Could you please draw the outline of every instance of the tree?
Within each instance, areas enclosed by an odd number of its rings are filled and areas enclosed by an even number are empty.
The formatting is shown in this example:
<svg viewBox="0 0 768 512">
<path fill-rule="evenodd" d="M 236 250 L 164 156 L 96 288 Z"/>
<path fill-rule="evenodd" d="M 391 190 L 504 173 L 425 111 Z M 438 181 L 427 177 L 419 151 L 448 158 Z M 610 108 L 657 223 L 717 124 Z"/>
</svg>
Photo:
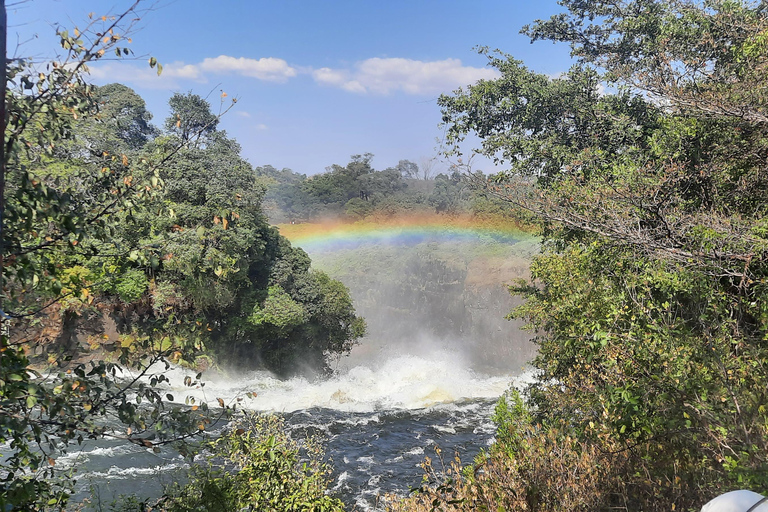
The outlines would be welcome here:
<svg viewBox="0 0 768 512">
<path fill-rule="evenodd" d="M 152 446 L 178 439 L 176 432 L 194 432 L 202 418 L 167 408 L 155 388 L 140 381 L 143 376 L 154 383 L 163 381 L 165 376 L 148 371 L 148 364 L 162 360 L 162 351 L 146 350 L 139 359 L 127 350 L 120 354 L 121 363 L 139 366 L 138 378 L 127 385 L 120 378 L 122 365 L 95 361 L 88 365 L 75 365 L 49 380 L 32 368 L 24 350 L 23 324 L 63 299 L 89 300 L 92 292 L 77 266 L 94 255 L 123 250 L 112 242 L 110 235 L 119 217 L 154 192 L 156 181 L 150 161 L 133 161 L 123 154 L 103 153 L 98 158 L 92 154 L 89 163 L 45 173 L 57 152 L 75 132 L 77 118 L 94 114 L 92 90 L 83 77 L 88 65 L 112 51 L 120 55 L 131 54 L 120 28 L 128 29 L 140 13 L 137 2 L 121 15 L 92 19 L 83 30 L 58 32 L 65 56 L 41 69 L 26 61 L 16 61 L 8 70 L 8 91 L 5 96 L 6 120 L 4 162 L 6 173 L 4 195 L 2 290 L 5 326 L 10 325 L 13 338 L 3 331 L 0 357 L 0 442 L 8 443 L 0 485 L 0 508 L 33 510 L 65 506 L 71 481 L 55 478 L 55 456 L 72 443 L 108 434 L 104 418 L 117 420 L 128 428 L 127 440 Z M 147 183 L 127 178 L 140 168 L 149 177 Z M 159 436 L 153 443 L 146 439 L 148 428 Z M 147 409 L 137 407 L 142 399 L 153 405 Z"/>
<path fill-rule="evenodd" d="M 338 214 L 342 213 L 346 203 L 353 198 L 359 198 L 365 201 L 370 199 L 370 191 L 364 186 L 364 178 L 375 171 L 371 165 L 373 154 L 367 153 L 363 155 L 352 155 L 349 163 L 345 167 L 335 164 L 327 168 L 327 172 L 313 176 L 301 183 L 301 190 L 309 205 L 309 213 L 313 215 L 320 215 L 324 213 Z"/>
<path fill-rule="evenodd" d="M 419 179 L 419 168 L 417 164 L 408 160 L 400 160 L 395 168 L 400 174 L 404 179 Z"/>
<path fill-rule="evenodd" d="M 273 224 L 305 219 L 306 215 L 307 200 L 302 191 L 301 183 L 307 179 L 306 175 L 297 173 L 285 168 L 279 171 L 270 165 L 255 168 L 257 175 L 261 177 L 267 191 L 264 198 L 263 205 L 265 212 Z"/>
<path fill-rule="evenodd" d="M 153 116 L 146 108 L 144 100 L 131 89 L 122 84 L 114 83 L 95 88 L 93 98 L 98 106 L 98 117 L 105 126 L 107 131 L 116 135 L 119 140 L 124 144 L 127 150 L 138 150 L 158 134 L 158 130 L 150 122 Z M 119 147 L 115 140 L 103 144 L 114 148 Z"/>
<path fill-rule="evenodd" d="M 310 270 L 310 260 L 304 252 L 294 247 L 268 223 L 261 206 L 264 188 L 255 170 L 240 155 L 240 146 L 224 132 L 208 127 L 200 127 L 206 133 L 206 144 L 193 145 L 176 152 L 158 173 L 164 184 L 164 192 L 141 219 L 142 228 L 123 235 L 135 245 L 155 248 L 158 265 L 142 264 L 147 274 L 153 276 L 156 290 L 165 287 L 173 296 L 184 297 L 172 306 L 160 306 L 165 303 L 164 295 L 148 289 L 145 296 L 154 306 L 143 315 L 144 328 L 175 333 L 176 337 L 195 341 L 197 347 L 216 354 L 220 361 L 243 367 L 262 365 L 285 377 L 306 368 L 321 373 L 327 370 L 326 356 L 347 353 L 364 331 L 364 322 L 356 316 L 346 289 L 340 284 Z M 183 142 L 183 135 L 172 132 L 153 141 L 151 151 L 163 153 Z M 204 102 L 198 97 L 188 97 L 183 102 L 198 105 Z M 206 327 L 189 332 L 185 327 L 198 324 Z M 211 118 L 201 110 L 196 117 Z M 182 326 L 168 325 L 171 318 L 175 324 L 181 321 Z M 165 125 L 170 126 L 174 113 Z"/>
<path fill-rule="evenodd" d="M 0 442 L 5 446 L 0 473 L 0 509 L 37 510 L 65 507 L 74 482 L 56 468 L 56 458 L 73 444 L 108 436 L 157 450 L 172 443 L 184 454 L 190 453 L 185 441 L 204 432 L 211 421 L 231 414 L 235 406 L 219 401 L 215 412 L 205 403 L 184 408 L 157 387 L 167 380 L 168 361 L 192 361 L 202 350 L 225 352 L 211 341 L 232 340 L 235 351 L 250 343 L 253 361 L 271 340 L 259 338 L 254 327 L 246 328 L 256 306 L 276 309 L 289 302 L 272 286 L 290 287 L 292 300 L 307 312 L 302 335 L 296 334 L 293 355 L 309 343 L 317 365 L 324 366 L 326 353 L 348 350 L 363 332 L 364 322 L 357 317 L 342 284 L 310 272 L 307 254 L 293 248 L 265 220 L 259 205 L 264 192 L 252 168 L 241 158 L 239 145 L 215 128 L 218 120 L 200 97 L 176 95 L 172 133 L 157 137 L 141 98 L 124 86 L 93 87 L 86 82 L 87 66 L 108 54 L 130 55 L 125 33 L 141 14 L 137 2 L 119 16 L 92 17 L 85 28 L 58 32 L 65 57 L 42 68 L 22 60 L 8 68 L 7 111 L 2 269 L 3 327 L 10 325 L 10 334 L 0 333 Z M 118 341 L 107 361 L 77 362 L 69 345 L 32 365 L 30 358 L 39 339 L 39 324 L 59 319 L 65 324 L 87 315 L 112 314 L 123 319 Z M 291 258 L 306 261 L 292 275 L 272 270 Z M 186 104 L 197 108 L 187 119 Z M 275 321 L 284 329 L 285 314 Z M 184 383 L 197 386 L 200 376 Z M 160 70 L 155 58 L 149 64 Z"/>
<path fill-rule="evenodd" d="M 407 186 L 400 173 L 393 169 L 386 169 L 382 171 L 375 171 L 360 177 L 358 180 L 361 193 L 361 198 L 367 201 L 377 201 L 396 194 L 404 190 Z"/>
<path fill-rule="evenodd" d="M 435 176 L 436 168 L 436 157 L 421 157 L 418 166 L 419 174 L 415 176 L 416 178 L 420 177 L 421 179 L 426 181 L 431 179 Z"/>
<path fill-rule="evenodd" d="M 566 12 L 524 29 L 533 38 L 568 42 L 579 62 L 565 75 L 556 79 L 532 72 L 510 56 L 480 49 L 503 75 L 495 81 L 484 81 L 439 99 L 454 155 L 466 134 L 475 133 L 483 144 L 476 151 L 507 166 L 507 170 L 481 182 L 486 192 L 537 215 L 545 238 L 543 254 L 531 264 L 535 284 L 514 287 L 529 300 L 515 314 L 530 319 L 541 351 L 534 365 L 542 372 L 529 394 L 535 421 L 552 431 L 560 430 L 605 453 L 606 492 L 596 509 L 618 506 L 607 482 L 623 481 L 620 499 L 646 510 L 693 507 L 731 485 L 765 487 L 768 466 L 765 400 L 766 361 L 768 248 L 764 210 L 766 202 L 765 87 L 765 35 L 768 23 L 763 7 L 736 1 L 565 1 Z M 612 466 L 610 454 L 626 454 L 625 464 Z"/>
<path fill-rule="evenodd" d="M 210 104 L 200 96 L 190 93 L 185 94 L 175 93 L 169 101 L 171 114 L 165 123 L 166 130 L 177 135 L 184 143 L 189 142 L 193 138 L 203 140 L 205 136 L 214 132 L 218 123 L 218 116 L 211 112 Z"/>
<path fill-rule="evenodd" d="M 246 361 L 258 358 L 267 367 L 279 375 L 291 375 L 301 370 L 317 374 L 328 373 L 327 356 L 337 356 L 348 352 L 365 332 L 365 323 L 362 318 L 357 317 L 348 291 L 344 285 L 321 272 L 310 269 L 310 259 L 302 249 L 291 247 L 290 242 L 272 229 L 273 236 L 269 241 L 268 252 L 275 255 L 265 274 L 267 293 L 260 291 L 249 300 L 244 301 L 243 313 L 251 313 L 246 319 L 247 325 L 234 322 L 223 339 L 236 341 L 233 347 L 233 360 Z"/>
<path fill-rule="evenodd" d="M 456 170 L 449 176 L 444 174 L 440 174 L 435 177 L 435 187 L 429 198 L 430 205 L 434 207 L 437 213 L 455 213 L 459 207 L 460 197 L 462 190 L 462 181 L 460 173 Z"/>
</svg>

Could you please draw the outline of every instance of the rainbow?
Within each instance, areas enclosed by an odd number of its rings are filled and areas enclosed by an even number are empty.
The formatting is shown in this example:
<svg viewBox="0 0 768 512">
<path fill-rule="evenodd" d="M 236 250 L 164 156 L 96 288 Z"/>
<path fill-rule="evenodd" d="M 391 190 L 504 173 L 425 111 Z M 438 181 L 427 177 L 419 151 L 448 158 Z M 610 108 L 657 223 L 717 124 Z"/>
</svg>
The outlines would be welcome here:
<svg viewBox="0 0 768 512">
<path fill-rule="evenodd" d="M 301 247 L 310 254 L 330 252 L 376 244 L 383 244 L 408 247 L 429 241 L 448 242 L 466 242 L 489 241 L 506 244 L 512 244 L 533 238 L 532 234 L 523 229 L 517 224 L 506 221 L 484 221 L 469 217 L 453 217 L 438 215 L 411 215 L 353 222 L 332 221 L 312 223 L 292 224 L 281 224 L 277 226 L 283 236 L 289 239 L 294 246 Z"/>
</svg>

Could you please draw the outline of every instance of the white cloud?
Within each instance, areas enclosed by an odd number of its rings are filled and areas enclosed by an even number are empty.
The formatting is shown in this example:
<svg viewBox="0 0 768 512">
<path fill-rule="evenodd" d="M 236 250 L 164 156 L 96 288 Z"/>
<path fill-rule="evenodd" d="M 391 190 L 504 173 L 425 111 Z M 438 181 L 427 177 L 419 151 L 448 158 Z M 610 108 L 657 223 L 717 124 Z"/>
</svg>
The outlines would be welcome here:
<svg viewBox="0 0 768 512">
<path fill-rule="evenodd" d="M 156 70 L 144 65 L 121 63 L 95 64 L 91 69 L 91 76 L 99 82 L 121 82 L 147 88 L 173 89 L 182 87 L 182 83 L 187 81 L 206 82 L 217 75 L 234 74 L 267 82 L 283 83 L 300 74 L 311 74 L 316 83 L 339 88 L 358 94 L 389 94 L 397 91 L 413 95 L 432 95 L 450 91 L 458 87 L 471 84 L 481 79 L 493 79 L 500 75 L 495 69 L 466 66 L 458 59 L 450 59 L 428 62 L 403 58 L 371 58 L 357 63 L 350 69 L 337 69 L 326 67 L 315 69 L 290 66 L 283 58 L 267 57 L 258 59 L 221 55 L 214 58 L 207 58 L 196 64 L 173 62 L 165 65 L 161 76 L 157 77 Z"/>
<path fill-rule="evenodd" d="M 178 88 L 181 80 L 190 80 L 198 82 L 206 82 L 205 77 L 193 66 L 180 63 L 173 63 L 163 67 L 161 75 L 157 76 L 157 70 L 151 68 L 147 65 L 141 65 L 122 63 L 99 63 L 89 67 L 89 75 L 98 82 L 117 82 L 130 84 L 151 89 L 169 89 Z"/>
<path fill-rule="evenodd" d="M 318 82 L 324 84 L 336 86 L 341 86 L 349 80 L 349 73 L 342 70 L 336 70 L 325 67 L 316 70 L 312 72 L 313 78 Z"/>
<path fill-rule="evenodd" d="M 254 59 L 242 57 L 237 58 L 224 55 L 213 58 L 206 58 L 199 64 L 199 68 L 204 71 L 214 73 L 234 73 L 267 81 L 284 82 L 290 78 L 295 77 L 298 71 L 289 65 L 285 60 L 271 57 L 258 59 Z"/>
<path fill-rule="evenodd" d="M 268 126 L 266 124 L 258 122 L 254 119 L 254 121 L 246 122 L 246 126 L 252 127 L 254 129 L 260 131 L 268 130 Z M 246 111 L 235 111 L 234 114 L 235 116 L 240 117 L 247 120 L 253 119 L 252 114 Z"/>
<path fill-rule="evenodd" d="M 185 64 L 181 62 L 175 62 L 163 67 L 163 73 L 161 74 L 173 78 L 187 79 L 197 81 L 204 81 L 205 79 L 199 67 L 191 64 Z"/>
<path fill-rule="evenodd" d="M 366 87 L 357 80 L 352 80 L 342 84 L 342 88 L 350 92 L 365 94 L 367 91 Z"/>
<path fill-rule="evenodd" d="M 208 76 L 227 73 L 233 73 L 261 80 L 281 83 L 297 75 L 297 70 L 288 65 L 285 60 L 271 57 L 258 59 L 238 58 L 222 55 L 215 58 L 207 58 L 197 64 L 187 64 L 183 62 L 173 62 L 163 66 L 163 70 L 159 78 L 156 69 L 152 69 L 147 65 L 141 65 L 125 63 L 102 63 L 94 64 L 90 69 L 90 74 L 95 80 L 105 82 L 118 82 L 132 84 L 147 88 L 165 89 L 179 88 L 182 81 L 208 82 Z"/>
<path fill-rule="evenodd" d="M 386 94 L 397 91 L 415 95 L 435 94 L 449 91 L 475 82 L 481 79 L 491 79 L 499 77 L 499 72 L 493 69 L 464 66 L 458 58 L 427 62 L 402 58 L 372 58 L 356 63 L 354 70 L 323 68 L 313 71 L 313 77 L 318 83 L 342 88 L 351 92 Z"/>
</svg>

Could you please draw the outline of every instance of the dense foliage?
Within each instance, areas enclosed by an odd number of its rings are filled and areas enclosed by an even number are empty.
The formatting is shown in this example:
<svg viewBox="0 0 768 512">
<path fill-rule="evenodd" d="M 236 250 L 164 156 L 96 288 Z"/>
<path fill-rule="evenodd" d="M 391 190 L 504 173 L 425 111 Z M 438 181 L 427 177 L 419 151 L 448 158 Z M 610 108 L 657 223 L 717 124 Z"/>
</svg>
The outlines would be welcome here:
<svg viewBox="0 0 768 512">
<path fill-rule="evenodd" d="M 264 191 L 253 168 L 241 158 L 239 145 L 215 127 L 218 116 L 212 114 L 208 102 L 192 94 L 176 94 L 170 99 L 171 113 L 166 123 L 170 131 L 147 144 L 142 150 L 152 153 L 167 154 L 180 144 L 184 147 L 168 158 L 158 175 L 163 184 L 163 191 L 144 212 L 135 214 L 140 227 L 123 232 L 127 245 L 148 248 L 149 257 L 136 256 L 134 264 L 150 278 L 145 291 L 146 307 L 134 309 L 134 317 L 146 327 L 197 340 L 197 348 L 212 351 L 223 361 L 251 366 L 261 364 L 283 376 L 296 371 L 299 363 L 318 372 L 325 369 L 325 355 L 345 353 L 364 332 L 364 322 L 355 316 L 351 301 L 344 287 L 321 272 L 311 270 L 309 257 L 300 249 L 295 248 L 270 225 L 262 212 L 261 203 Z"/>
<path fill-rule="evenodd" d="M 531 211 L 539 220 L 545 239 L 543 253 L 532 263 L 533 282 L 513 289 L 528 299 L 514 314 L 528 319 L 537 334 L 539 378 L 528 392 L 528 402 L 501 424 L 498 444 L 485 461 L 480 477 L 469 475 L 436 502 L 481 510 L 495 510 L 498 506 L 536 510 L 667 510 L 696 508 L 723 491 L 743 487 L 765 490 L 768 485 L 768 417 L 766 389 L 768 361 L 768 275 L 766 103 L 766 36 L 768 24 L 764 5 L 730 0 L 666 0 L 589 1 L 563 0 L 566 12 L 523 29 L 533 38 L 568 42 L 579 62 L 565 75 L 554 79 L 531 71 L 508 55 L 481 50 L 503 76 L 440 98 L 450 142 L 457 143 L 472 132 L 483 141 L 478 151 L 507 165 L 508 170 L 484 182 L 487 190 L 516 207 Z M 555 447 L 563 465 L 552 464 L 546 452 Z M 514 481 L 512 496 L 497 492 Z"/>
<path fill-rule="evenodd" d="M 74 484 L 71 471 L 56 466 L 56 458 L 73 443 L 108 436 L 157 450 L 172 442 L 185 454 L 184 441 L 206 430 L 215 418 L 230 414 L 235 406 L 219 400 L 215 413 L 205 404 L 179 405 L 183 398 L 160 392 L 157 386 L 165 382 L 168 361 L 193 363 L 200 353 L 253 366 L 261 364 L 283 374 L 294 372 L 300 355 L 302 368 L 323 372 L 328 354 L 344 353 L 364 332 L 364 321 L 355 315 L 347 290 L 340 283 L 310 269 L 309 258 L 270 227 L 260 208 L 263 190 L 254 170 L 240 157 L 238 144 L 216 128 L 221 113 L 213 114 L 206 100 L 192 94 L 177 94 L 171 100 L 172 115 L 164 133 L 152 126 L 143 99 L 119 83 L 96 88 L 86 82 L 87 66 L 107 55 L 131 55 L 125 33 L 142 15 L 137 2 L 120 16 L 91 17 L 84 27 L 59 32 L 64 56 L 41 67 L 25 60 L 9 61 L 6 107 L 2 241 L 2 331 L 0 341 L 0 510 L 62 509 Z M 199 377 L 186 379 L 185 386 L 197 386 Z M 149 66 L 162 69 L 153 57 Z"/>
<path fill-rule="evenodd" d="M 169 489 L 156 507 L 169 512 L 225 512 L 243 510 L 254 510 L 276 512 L 336 512 L 344 509 L 341 501 L 326 494 L 330 471 L 321 447 L 312 439 L 299 443 L 287 436 L 281 420 L 275 416 L 248 415 L 232 426 L 232 430 L 211 443 L 208 449 L 215 461 L 207 466 L 195 468 L 189 484 Z"/>
</svg>

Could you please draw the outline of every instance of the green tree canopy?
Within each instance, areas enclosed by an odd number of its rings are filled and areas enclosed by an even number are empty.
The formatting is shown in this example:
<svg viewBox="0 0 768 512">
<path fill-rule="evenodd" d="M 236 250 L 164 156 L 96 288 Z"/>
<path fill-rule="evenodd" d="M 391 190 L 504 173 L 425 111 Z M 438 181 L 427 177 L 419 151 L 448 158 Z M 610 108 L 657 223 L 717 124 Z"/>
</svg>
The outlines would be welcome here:
<svg viewBox="0 0 768 512">
<path fill-rule="evenodd" d="M 99 87 L 95 87 L 92 98 L 98 105 L 98 117 L 104 125 L 103 130 L 116 136 L 128 149 L 133 150 L 141 148 L 149 141 L 158 134 L 158 129 L 151 124 L 152 114 L 147 110 L 144 100 L 130 88 L 118 83 L 114 83 Z M 102 143 L 115 149 L 120 146 L 116 140 Z M 90 123 L 96 127 L 97 123 Z"/>
<path fill-rule="evenodd" d="M 185 94 L 175 93 L 169 101 L 171 114 L 165 122 L 165 127 L 167 131 L 180 137 L 185 143 L 194 139 L 204 141 L 206 136 L 216 131 L 219 120 L 218 116 L 211 112 L 210 104 L 200 96 L 190 93 Z"/>
<path fill-rule="evenodd" d="M 27 358 L 39 340 L 39 325 L 47 316 L 91 303 L 96 292 L 88 263 L 114 261 L 128 252 L 113 235 L 128 226 L 120 225 L 130 211 L 138 211 L 158 188 L 155 159 L 135 159 L 121 152 L 124 146 L 95 150 L 96 146 L 118 140 L 117 135 L 88 138 L 79 149 L 73 138 L 83 132 L 81 122 L 86 117 L 98 123 L 93 87 L 84 80 L 84 70 L 108 52 L 131 55 L 123 36 L 91 37 L 96 33 L 113 33 L 118 28 L 128 29 L 140 12 L 134 7 L 120 15 L 95 19 L 82 30 L 58 32 L 64 56 L 42 68 L 26 60 L 14 61 L 7 73 L 5 171 L 2 266 L 3 331 L 0 342 L 0 441 L 6 446 L 0 473 L 0 508 L 11 510 L 36 510 L 65 507 L 72 483 L 57 472 L 54 459 L 72 444 L 103 436 L 111 429 L 105 419 L 115 420 L 129 429 L 129 440 L 150 447 L 197 432 L 203 418 L 195 419 L 166 404 L 154 387 L 166 378 L 149 367 L 164 358 L 163 352 L 147 345 L 140 356 L 125 349 L 114 356 L 120 363 L 94 360 L 87 364 L 71 364 L 71 352 L 52 359 L 57 364 L 45 378 Z M 122 380 L 124 366 L 134 367 L 151 385 L 137 379 L 132 385 Z M 120 288 L 127 297 L 135 292 L 130 286 Z M 153 443 L 147 439 L 150 429 L 157 437 Z M 139 172 L 147 177 L 146 181 L 133 178 Z M 143 400 L 149 407 L 138 407 Z"/>
<path fill-rule="evenodd" d="M 150 272 L 158 289 L 163 288 L 185 299 L 175 302 L 173 320 L 185 319 L 188 326 L 200 324 L 207 326 L 187 336 L 198 340 L 199 345 L 217 353 L 221 360 L 241 365 L 263 364 L 282 375 L 288 375 L 298 370 L 297 360 L 301 359 L 302 367 L 321 372 L 327 369 L 325 356 L 347 352 L 364 331 L 362 320 L 356 317 L 346 289 L 322 288 L 320 275 L 311 271 L 309 258 L 299 249 L 294 248 L 268 223 L 261 206 L 264 190 L 262 175 L 241 157 L 238 143 L 208 122 L 204 144 L 189 145 L 174 153 L 158 173 L 164 187 L 153 208 L 142 217 L 143 229 L 124 234 L 131 242 L 154 250 L 157 269 Z M 172 129 L 166 136 L 156 138 L 146 150 L 164 154 L 184 141 L 184 135 Z M 193 95 L 171 98 L 172 112 L 165 125 L 170 127 L 175 116 L 173 105 L 180 102 L 198 106 L 197 118 L 210 119 L 213 114 L 203 110 L 204 100 Z M 148 325 L 167 324 L 170 314 L 156 315 L 162 309 L 157 303 L 146 319 Z M 164 298 L 150 291 L 151 300 L 163 302 Z"/>
<path fill-rule="evenodd" d="M 260 207 L 264 189 L 253 168 L 240 156 L 240 146 L 217 128 L 218 118 L 203 99 L 193 94 L 173 96 L 167 133 L 161 134 L 151 127 L 143 100 L 130 89 L 117 84 L 96 88 L 86 83 L 86 66 L 110 52 L 130 56 L 122 34 L 139 15 L 136 5 L 121 15 L 95 18 L 81 30 L 58 32 L 65 57 L 42 68 L 29 61 L 14 61 L 8 71 L 4 212 L 2 235 L 2 327 L 0 334 L 0 443 L 4 446 L 0 469 L 0 510 L 64 509 L 74 484 L 70 474 L 56 467 L 56 459 L 73 444 L 112 435 L 154 450 L 171 443 L 187 455 L 189 446 L 182 442 L 202 433 L 213 422 L 231 413 L 235 407 L 220 400 L 215 414 L 205 403 L 183 408 L 172 395 L 160 391 L 170 361 L 191 363 L 201 353 L 253 367 L 259 362 L 284 376 L 297 371 L 296 359 L 320 372 L 327 370 L 327 358 L 349 350 L 365 330 L 342 284 L 310 269 L 310 259 L 269 225 Z M 76 361 L 83 348 L 69 345 L 65 330 L 75 330 L 80 320 L 106 318 L 115 322 L 119 333 L 111 345 L 90 339 L 101 351 Z M 198 386 L 198 379 L 186 378 L 186 386 Z M 256 310 L 266 314 L 253 321 Z"/>
<path fill-rule="evenodd" d="M 768 486 L 768 417 L 765 409 L 768 354 L 764 341 L 768 335 L 768 253 L 765 118 L 767 53 L 764 43 L 768 20 L 763 5 L 737 1 L 642 0 L 614 2 L 565 0 L 565 12 L 524 29 L 533 38 L 568 42 L 578 63 L 565 75 L 553 78 L 533 72 L 508 55 L 481 50 L 502 75 L 439 98 L 453 153 L 469 133 L 481 138 L 480 152 L 508 169 L 483 181 L 487 193 L 536 215 L 545 237 L 544 252 L 532 265 L 533 284 L 515 287 L 528 301 L 514 314 L 527 318 L 537 333 L 539 378 L 529 391 L 534 423 L 602 452 L 604 495 L 590 508 L 605 510 L 625 502 L 645 511 L 696 507 L 731 486 Z M 540 482 L 528 490 L 543 500 L 551 490 Z"/>
</svg>

